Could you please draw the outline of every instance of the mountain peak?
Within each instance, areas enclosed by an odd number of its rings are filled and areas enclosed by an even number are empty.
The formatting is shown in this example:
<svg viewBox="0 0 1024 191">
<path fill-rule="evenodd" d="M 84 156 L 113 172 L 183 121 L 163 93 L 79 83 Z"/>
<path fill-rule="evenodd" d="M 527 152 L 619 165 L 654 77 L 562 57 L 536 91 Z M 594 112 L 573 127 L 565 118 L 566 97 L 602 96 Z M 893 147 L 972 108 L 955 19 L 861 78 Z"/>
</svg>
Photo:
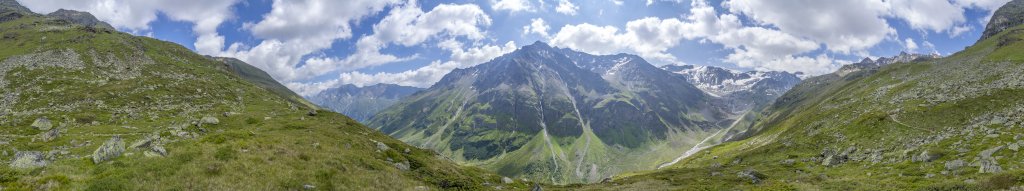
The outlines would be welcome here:
<svg viewBox="0 0 1024 191">
<path fill-rule="evenodd" d="M 1002 6 L 994 12 L 983 33 L 979 41 L 989 38 L 1001 32 L 1006 29 L 1014 27 L 1019 25 L 1024 24 L 1024 0 L 1013 0 Z"/>
<path fill-rule="evenodd" d="M 67 21 L 73 23 L 78 24 L 89 27 L 114 29 L 113 27 L 107 23 L 99 20 L 91 14 L 87 12 L 63 9 L 58 10 L 46 15 L 53 18 Z"/>
<path fill-rule="evenodd" d="M 10 11 L 28 13 L 32 13 L 32 11 L 25 7 L 15 0 L 0 0 L 0 12 L 6 12 Z"/>
</svg>

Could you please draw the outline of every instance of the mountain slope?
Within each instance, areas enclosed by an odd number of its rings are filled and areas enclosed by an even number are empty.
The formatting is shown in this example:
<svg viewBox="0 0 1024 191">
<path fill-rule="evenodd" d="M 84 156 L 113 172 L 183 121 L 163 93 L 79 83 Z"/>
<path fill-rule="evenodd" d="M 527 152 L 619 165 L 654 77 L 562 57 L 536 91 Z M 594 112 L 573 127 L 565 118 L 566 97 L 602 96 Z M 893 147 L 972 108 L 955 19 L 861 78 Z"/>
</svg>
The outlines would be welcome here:
<svg viewBox="0 0 1024 191">
<path fill-rule="evenodd" d="M 289 102 L 309 108 L 319 108 L 316 105 L 304 99 L 303 98 L 275 80 L 268 74 L 265 72 L 240 60 L 234 58 L 214 57 L 209 57 L 207 58 L 221 62 L 226 70 L 240 77 L 245 80 L 272 92 L 277 95 L 286 98 Z"/>
<path fill-rule="evenodd" d="M 365 122 L 378 112 L 396 103 L 403 98 L 404 98 L 423 89 L 421 88 L 403 86 L 391 84 L 378 84 L 370 86 L 359 87 L 349 84 L 325 90 L 315 95 L 308 97 L 310 101 L 329 109 L 349 116 L 358 121 Z"/>
<path fill-rule="evenodd" d="M 839 72 L 808 79 L 792 89 L 766 110 L 766 116 L 755 125 L 760 131 L 747 139 L 722 144 L 685 160 L 670 169 L 624 177 L 606 184 L 572 186 L 567 188 L 583 188 L 615 190 L 657 187 L 664 189 L 755 189 L 844 190 L 999 190 L 1024 185 L 1023 155 L 1018 152 L 1023 144 L 1024 131 L 1020 128 L 1024 123 L 1024 55 L 1024 25 L 1005 29 L 960 52 L 945 58 L 898 63 L 866 68 L 846 73 Z M 997 14 L 994 19 L 1006 16 Z"/>
<path fill-rule="evenodd" d="M 463 168 L 439 158 L 432 152 L 407 145 L 334 112 L 310 112 L 310 108 L 290 103 L 292 99 L 249 81 L 220 62 L 200 55 L 173 43 L 60 21 L 39 14 L 23 14 L 15 19 L 0 22 L 0 67 L 0 190 L 291 190 L 308 189 L 341 190 L 475 189 L 525 188 L 524 183 L 499 184 L 501 177 L 473 168 Z M 15 1 L 0 1 L 0 10 L 12 10 L 8 7 Z"/>
<path fill-rule="evenodd" d="M 452 71 L 429 89 L 413 95 L 374 116 L 369 125 L 413 145 L 434 150 L 462 163 L 496 171 L 500 174 L 554 183 L 593 182 L 623 172 L 654 168 L 658 165 L 669 162 L 699 142 L 731 124 L 730 114 L 721 111 L 717 101 L 706 95 L 679 76 L 652 66 L 637 56 L 624 54 L 597 56 L 556 48 L 537 42 L 478 66 Z"/>
</svg>

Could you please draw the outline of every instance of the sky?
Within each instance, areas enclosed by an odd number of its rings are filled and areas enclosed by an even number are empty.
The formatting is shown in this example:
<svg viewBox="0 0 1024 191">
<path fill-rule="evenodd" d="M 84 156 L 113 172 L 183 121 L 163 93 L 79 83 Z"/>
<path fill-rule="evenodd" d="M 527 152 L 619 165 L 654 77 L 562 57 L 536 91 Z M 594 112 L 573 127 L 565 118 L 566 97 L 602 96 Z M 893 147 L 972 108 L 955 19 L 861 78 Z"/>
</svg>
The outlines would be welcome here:
<svg viewBox="0 0 1024 191">
<path fill-rule="evenodd" d="M 656 66 L 671 64 L 709 65 L 744 71 L 751 70 L 801 72 L 806 75 L 825 74 L 866 57 L 893 56 L 901 52 L 948 55 L 961 50 L 977 41 L 993 11 L 1010 0 L 653 0 L 424 0 L 420 1 L 384 0 L 16 0 L 35 12 L 48 13 L 64 8 L 89 12 L 121 31 L 178 43 L 200 54 L 237 58 L 266 71 L 276 79 L 301 95 L 312 95 L 328 88 L 349 84 L 360 86 L 387 83 L 427 88 L 453 69 L 471 67 L 538 41 L 593 54 L 635 53 Z"/>
</svg>

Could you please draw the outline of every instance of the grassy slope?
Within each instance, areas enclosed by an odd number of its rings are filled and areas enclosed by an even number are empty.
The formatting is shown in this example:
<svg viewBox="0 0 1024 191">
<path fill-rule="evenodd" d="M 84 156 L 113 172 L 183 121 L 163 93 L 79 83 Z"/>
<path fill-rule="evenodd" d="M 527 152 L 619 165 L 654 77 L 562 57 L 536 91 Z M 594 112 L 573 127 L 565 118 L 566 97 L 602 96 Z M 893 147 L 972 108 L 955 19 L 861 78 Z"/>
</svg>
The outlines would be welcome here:
<svg viewBox="0 0 1024 191">
<path fill-rule="evenodd" d="M 748 139 L 726 143 L 695 155 L 669 169 L 621 177 L 610 183 L 590 185 L 572 185 L 558 188 L 609 190 L 637 189 L 646 190 L 689 189 L 798 190 L 984 190 L 1002 189 L 1021 184 L 1024 179 L 1024 154 L 1004 148 L 993 154 L 1004 171 L 1000 173 L 980 173 L 975 163 L 981 151 L 1018 142 L 1024 132 L 1020 127 L 1020 116 L 1024 103 L 1024 91 L 1020 77 L 1024 71 L 1024 42 L 1024 30 L 1020 27 L 982 41 L 955 55 L 934 61 L 894 64 L 875 71 L 861 71 L 844 76 L 828 75 L 809 79 L 783 96 L 754 127 L 762 131 Z M 848 162 L 831 167 L 822 166 L 821 153 L 826 149 L 841 151 L 851 147 L 858 149 Z M 743 170 L 756 170 L 766 176 L 765 182 L 754 184 L 748 179 L 736 175 Z M 938 154 L 939 158 L 931 162 L 914 162 L 910 158 L 924 151 Z M 959 159 L 966 162 L 968 166 L 955 170 L 945 170 L 945 163 Z M 877 152 L 882 160 L 869 160 Z M 996 116 L 1010 116 L 998 121 Z M 783 163 L 792 158 L 793 164 Z"/>
<path fill-rule="evenodd" d="M 86 66 L 81 70 L 52 67 L 16 67 L 3 76 L 7 83 L 0 95 L 13 95 L 16 99 L 0 117 L 0 166 L 0 188 L 16 190 L 51 189 L 66 190 L 295 190 L 310 184 L 321 190 L 410 189 L 417 187 L 460 189 L 493 189 L 483 184 L 500 182 L 500 177 L 474 168 L 464 168 L 443 160 L 430 151 L 417 149 L 363 126 L 343 115 L 322 111 L 316 116 L 307 116 L 307 109 L 295 108 L 287 100 L 224 70 L 220 63 L 195 54 L 176 44 L 116 32 L 79 27 L 55 26 L 37 15 L 1 23 L 0 60 L 34 53 L 69 50 L 77 53 Z M 128 146 L 145 135 L 160 135 L 169 153 L 167 157 L 144 157 L 141 151 L 129 148 L 126 154 L 107 162 L 95 164 L 89 159 L 92 152 L 113 135 L 120 135 Z M 66 151 L 45 167 L 33 169 L 11 169 L 7 163 L 12 160 L 15 151 Z M 44 116 L 54 121 L 54 126 L 61 129 L 61 137 L 49 142 L 37 140 L 42 131 L 28 127 L 34 119 Z M 220 124 L 198 127 L 191 124 L 204 116 L 220 117 Z M 191 138 L 172 136 L 172 127 L 184 127 L 183 131 L 199 136 Z M 412 170 L 400 171 L 388 159 L 397 162 L 409 162 Z M 383 142 L 392 149 L 378 150 L 375 141 Z M 101 65 L 105 61 L 123 61 L 119 64 Z M 524 183 L 501 186 L 525 188 Z M 225 111 L 239 113 L 228 117 L 222 115 Z"/>
</svg>

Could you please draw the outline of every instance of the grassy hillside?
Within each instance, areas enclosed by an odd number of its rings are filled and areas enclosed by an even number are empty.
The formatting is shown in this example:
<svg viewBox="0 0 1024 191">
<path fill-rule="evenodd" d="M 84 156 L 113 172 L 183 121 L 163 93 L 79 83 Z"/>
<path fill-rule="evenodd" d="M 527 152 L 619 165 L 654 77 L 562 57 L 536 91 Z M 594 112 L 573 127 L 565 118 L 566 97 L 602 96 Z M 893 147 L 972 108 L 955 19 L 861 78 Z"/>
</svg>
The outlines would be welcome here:
<svg viewBox="0 0 1024 191">
<path fill-rule="evenodd" d="M 440 158 L 434 152 L 415 148 L 363 126 L 343 115 L 325 111 L 311 112 L 310 106 L 294 103 L 295 97 L 283 97 L 234 73 L 218 61 L 198 55 L 176 44 L 99 28 L 84 27 L 53 20 L 40 15 L 27 15 L 0 23 L 0 60 L 0 190 L 376 190 L 465 189 L 527 188 L 524 182 L 504 183 L 501 177 L 473 168 L 463 168 Z"/>
<path fill-rule="evenodd" d="M 592 185 L 573 185 L 555 189 L 640 190 L 708 189 L 773 190 L 995 190 L 1012 188 L 1019 189 L 1024 181 L 1024 153 L 1018 153 L 1024 143 L 1024 65 L 1024 27 L 1018 26 L 1004 31 L 963 51 L 945 58 L 922 62 L 903 63 L 857 71 L 845 75 L 831 74 L 808 79 L 779 99 L 753 127 L 759 132 L 747 139 L 726 143 L 701 152 L 665 170 L 623 176 L 610 182 Z"/>
</svg>

